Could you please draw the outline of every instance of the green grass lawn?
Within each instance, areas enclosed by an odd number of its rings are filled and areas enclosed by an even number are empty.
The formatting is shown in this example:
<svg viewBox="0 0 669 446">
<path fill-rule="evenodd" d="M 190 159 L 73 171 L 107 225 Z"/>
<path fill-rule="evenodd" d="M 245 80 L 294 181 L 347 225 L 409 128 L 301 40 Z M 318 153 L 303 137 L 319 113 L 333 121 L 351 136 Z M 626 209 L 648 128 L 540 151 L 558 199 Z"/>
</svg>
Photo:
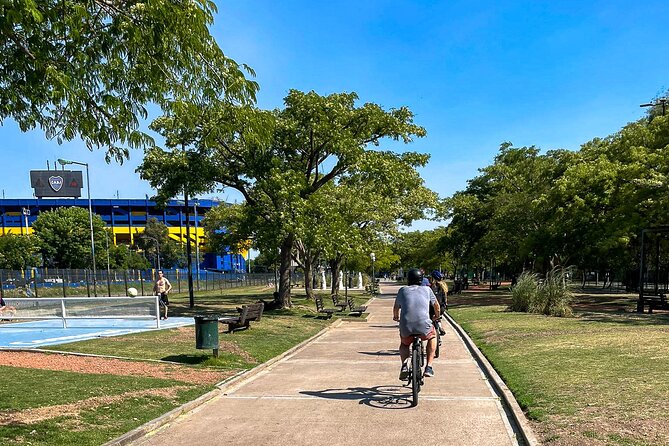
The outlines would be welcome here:
<svg viewBox="0 0 669 446">
<path fill-rule="evenodd" d="M 204 394 L 215 386 L 171 379 L 167 377 L 122 376 L 118 374 L 82 373 L 69 371 L 0 366 L 3 383 L 0 387 L 0 445 L 99 445 Z M 293 309 L 266 311 L 261 320 L 251 324 L 251 328 L 230 334 L 224 333 L 226 326 L 219 324 L 220 357 L 212 358 L 212 350 L 196 350 L 193 326 L 64 344 L 51 347 L 54 351 L 84 353 L 129 358 L 135 361 L 152 360 L 175 362 L 195 371 L 225 371 L 228 376 L 238 371 L 254 367 L 286 351 L 317 333 L 336 319 L 326 320 L 317 317 L 314 303 L 299 295 L 293 295 Z M 238 305 L 254 302 L 261 298 L 269 302 L 273 290 L 261 287 L 225 289 L 222 295 L 220 291 L 200 292 L 195 299 L 195 307 L 190 309 L 188 297 L 183 294 L 170 297 L 170 315 L 188 317 L 198 314 L 233 314 Z M 356 304 L 364 303 L 369 297 L 358 294 L 355 298 Z"/>
<path fill-rule="evenodd" d="M 565 445 L 577 444 L 646 445 L 669 444 L 669 381 L 666 374 L 669 369 L 669 316 L 658 314 L 650 315 L 633 313 L 634 302 L 619 296 L 578 296 L 576 318 L 559 318 L 530 314 L 508 312 L 503 302 L 509 293 L 466 293 L 455 299 L 449 312 L 474 340 L 510 388 L 534 424 L 543 441 L 548 444 Z M 614 309 L 605 312 L 602 308 Z"/>
</svg>

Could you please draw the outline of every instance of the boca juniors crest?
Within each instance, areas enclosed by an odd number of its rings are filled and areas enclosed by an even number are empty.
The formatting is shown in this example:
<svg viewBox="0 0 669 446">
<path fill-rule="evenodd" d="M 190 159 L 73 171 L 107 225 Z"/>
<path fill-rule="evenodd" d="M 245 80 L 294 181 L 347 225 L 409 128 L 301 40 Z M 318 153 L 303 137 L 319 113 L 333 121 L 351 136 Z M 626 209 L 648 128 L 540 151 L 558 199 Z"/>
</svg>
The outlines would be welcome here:
<svg viewBox="0 0 669 446">
<path fill-rule="evenodd" d="M 49 184 L 52 190 L 56 192 L 58 192 L 62 189 L 64 182 L 63 178 L 60 176 L 50 176 L 48 180 L 49 180 Z"/>
</svg>

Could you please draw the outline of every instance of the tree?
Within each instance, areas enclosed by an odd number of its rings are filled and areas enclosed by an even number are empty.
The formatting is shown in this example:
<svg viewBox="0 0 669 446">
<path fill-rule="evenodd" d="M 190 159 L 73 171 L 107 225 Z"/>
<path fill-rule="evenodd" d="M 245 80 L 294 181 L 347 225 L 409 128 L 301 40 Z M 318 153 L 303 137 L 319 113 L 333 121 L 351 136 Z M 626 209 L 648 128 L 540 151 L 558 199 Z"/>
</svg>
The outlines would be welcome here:
<svg viewBox="0 0 669 446">
<path fill-rule="evenodd" d="M 356 108 L 357 96 L 353 93 L 334 94 L 327 96 L 291 90 L 285 101 L 285 108 L 271 112 L 261 111 L 247 107 L 228 107 L 217 103 L 204 108 L 186 105 L 156 122 L 155 127 L 165 136 L 167 147 L 191 146 L 196 155 L 190 158 L 200 168 L 188 170 L 210 188 L 215 186 L 235 188 L 244 196 L 245 202 L 239 206 L 217 208 L 219 220 L 228 224 L 229 232 L 220 235 L 222 244 L 233 247 L 250 238 L 261 249 L 280 249 L 280 303 L 286 307 L 291 306 L 289 275 L 292 251 L 295 243 L 307 229 L 304 216 L 310 196 L 348 172 L 357 164 L 370 145 L 378 145 L 381 139 L 388 138 L 410 142 L 414 136 L 423 136 L 426 130 L 414 124 L 412 113 L 405 107 L 386 111 L 371 102 Z M 139 171 L 164 196 L 173 196 L 182 186 L 165 172 L 172 169 L 171 159 L 181 157 L 177 151 L 166 152 L 157 148 L 149 151 Z"/>
<path fill-rule="evenodd" d="M 88 209 L 76 207 L 63 207 L 48 211 L 42 212 L 33 224 L 34 235 L 37 237 L 44 262 L 44 266 L 63 268 L 89 268 L 91 264 L 91 236 Z M 94 213 L 93 218 L 93 232 L 95 241 L 96 261 L 98 265 L 106 264 L 105 229 L 105 224 L 99 216 Z"/>
<path fill-rule="evenodd" d="M 177 242 L 169 238 L 169 229 L 155 218 L 151 218 L 147 223 L 144 231 L 137 239 L 136 246 L 145 252 L 153 265 L 157 266 L 158 252 L 160 256 L 161 267 L 166 268 L 170 268 L 182 264 L 184 260 L 181 248 Z"/>
<path fill-rule="evenodd" d="M 114 158 L 120 162 L 128 156 L 128 149 L 120 146 L 126 144 L 132 148 L 151 145 L 151 137 L 138 130 L 139 120 L 147 117 L 146 105 L 151 102 L 167 109 L 172 100 L 186 98 L 197 103 L 221 98 L 227 101 L 246 102 L 253 99 L 258 85 L 245 79 L 244 72 L 254 75 L 248 66 L 241 66 L 225 56 L 209 32 L 216 8 L 211 0 L 176 1 L 172 0 L 132 1 L 78 0 L 3 1 L 0 20 L 0 124 L 6 118 L 13 118 L 24 132 L 38 126 L 44 129 L 48 138 L 56 138 L 59 143 L 80 136 L 90 149 L 103 146 L 108 147 L 107 160 Z"/>
<path fill-rule="evenodd" d="M 0 237 L 0 269 L 8 269 L 17 270 L 40 266 L 41 264 L 41 259 L 39 255 L 39 248 L 37 240 L 33 235 L 20 235 L 8 234 Z"/>
<path fill-rule="evenodd" d="M 133 251 L 126 245 L 120 244 L 115 246 L 110 246 L 110 266 L 114 269 L 147 269 L 151 266 L 148 260 L 143 256 L 135 251 Z"/>
</svg>

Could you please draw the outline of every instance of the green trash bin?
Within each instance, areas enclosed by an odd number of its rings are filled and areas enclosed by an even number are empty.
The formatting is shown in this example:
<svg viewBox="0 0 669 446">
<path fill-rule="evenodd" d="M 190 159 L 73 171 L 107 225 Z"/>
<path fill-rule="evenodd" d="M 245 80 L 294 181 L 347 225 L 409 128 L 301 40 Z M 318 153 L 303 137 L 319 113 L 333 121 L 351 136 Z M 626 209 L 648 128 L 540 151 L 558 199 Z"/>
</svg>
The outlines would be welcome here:
<svg viewBox="0 0 669 446">
<path fill-rule="evenodd" d="M 196 349 L 214 349 L 214 355 L 217 356 L 219 347 L 218 326 L 218 315 L 198 315 L 194 317 L 195 321 Z"/>
</svg>

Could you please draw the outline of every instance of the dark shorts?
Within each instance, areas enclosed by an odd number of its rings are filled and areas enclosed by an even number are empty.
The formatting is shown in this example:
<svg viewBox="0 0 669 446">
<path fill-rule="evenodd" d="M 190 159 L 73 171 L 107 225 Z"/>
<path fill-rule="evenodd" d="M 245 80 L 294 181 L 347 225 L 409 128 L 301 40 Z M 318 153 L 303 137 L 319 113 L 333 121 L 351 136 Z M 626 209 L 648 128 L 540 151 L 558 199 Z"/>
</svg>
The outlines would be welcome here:
<svg viewBox="0 0 669 446">
<path fill-rule="evenodd" d="M 162 306 L 169 306 L 169 302 L 168 297 L 166 293 L 161 293 L 160 295 L 159 304 Z"/>
<path fill-rule="evenodd" d="M 428 340 L 436 337 L 436 332 L 434 326 L 432 326 L 430 331 L 426 335 L 422 335 L 420 336 L 421 340 L 426 341 Z M 400 336 L 402 345 L 410 346 L 413 342 L 415 335 L 410 335 L 412 336 L 408 336 L 404 337 Z"/>
</svg>

